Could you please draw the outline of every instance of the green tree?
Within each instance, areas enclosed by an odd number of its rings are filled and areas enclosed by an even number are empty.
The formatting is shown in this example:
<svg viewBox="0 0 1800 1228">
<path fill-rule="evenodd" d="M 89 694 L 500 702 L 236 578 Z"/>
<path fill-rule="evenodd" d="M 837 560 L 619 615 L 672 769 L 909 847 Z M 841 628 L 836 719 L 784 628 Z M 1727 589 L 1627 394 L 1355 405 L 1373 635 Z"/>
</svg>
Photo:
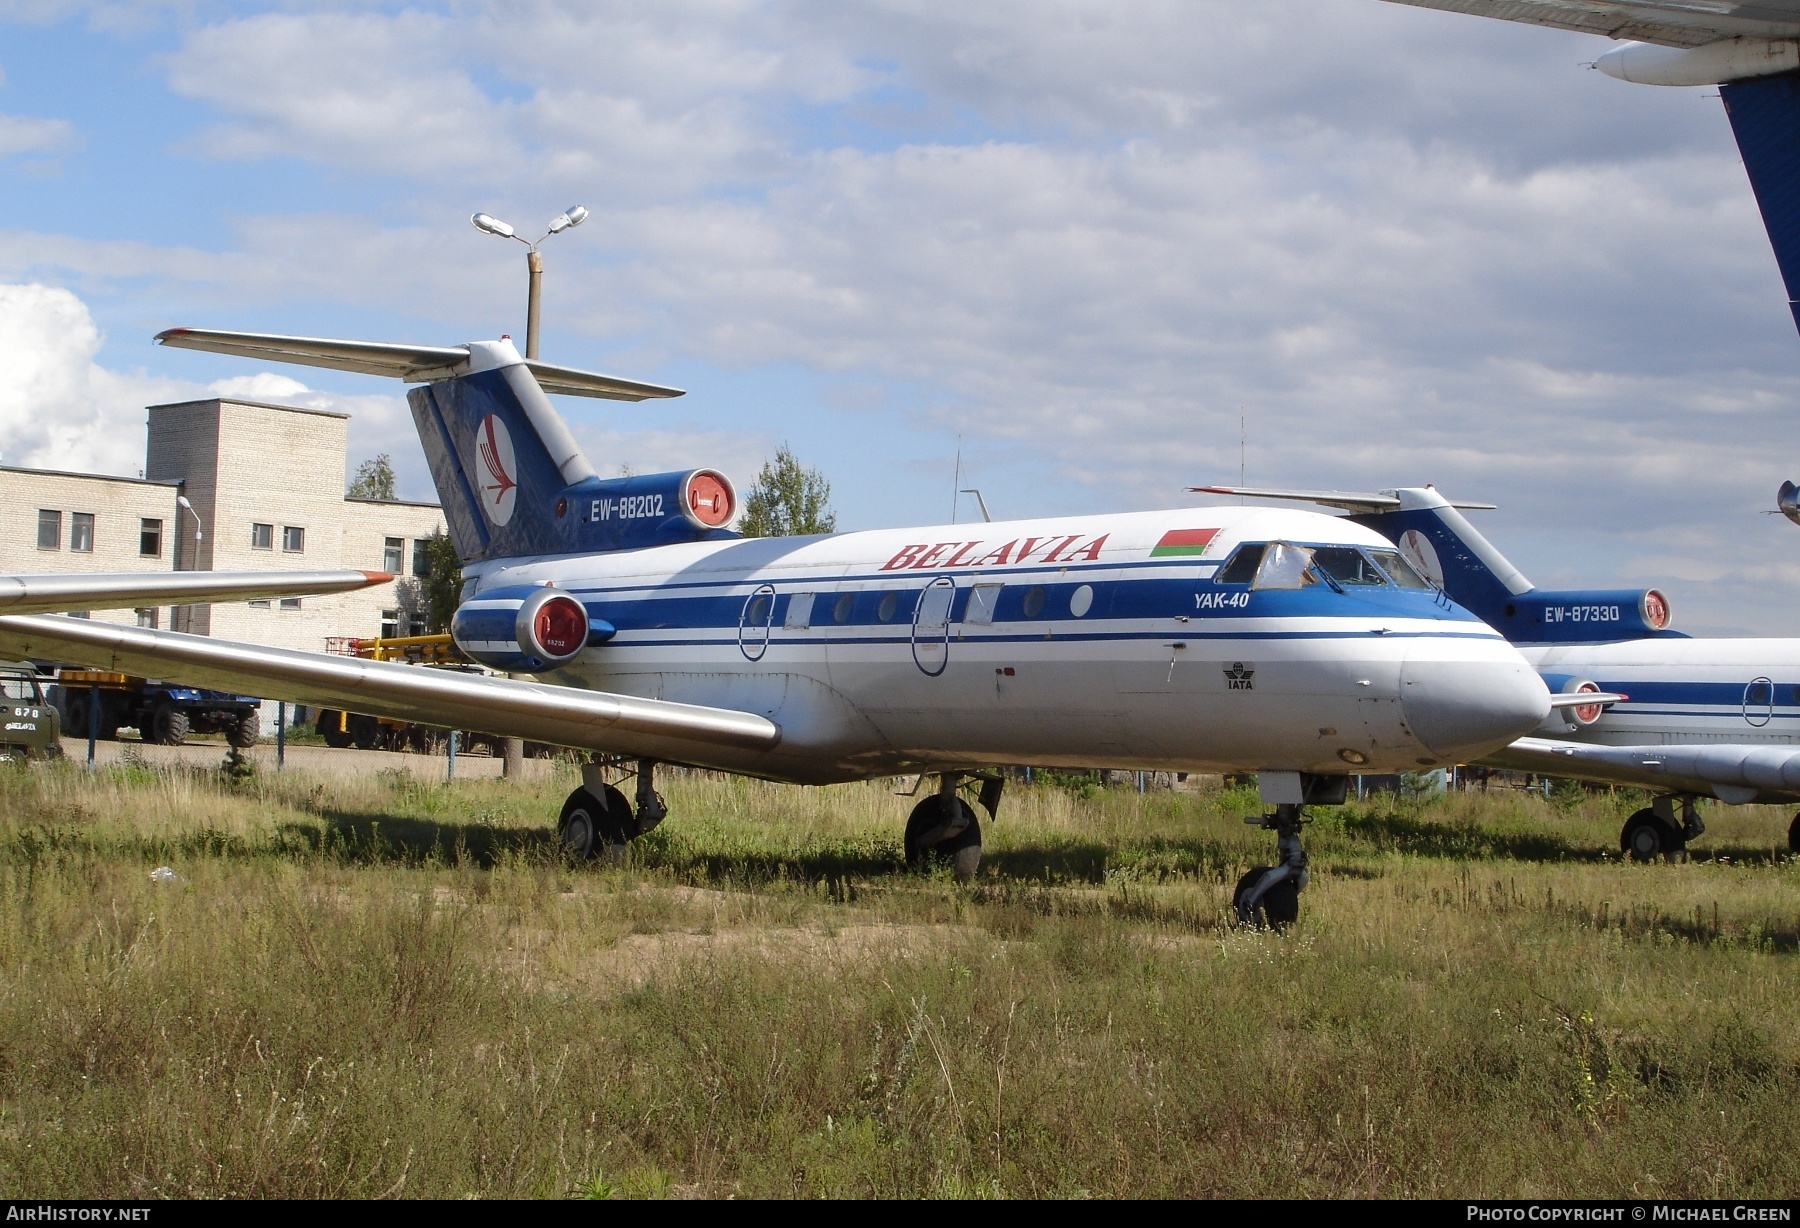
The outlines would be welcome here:
<svg viewBox="0 0 1800 1228">
<path fill-rule="evenodd" d="M 462 584 L 460 561 L 450 538 L 441 532 L 434 532 L 425 542 L 425 573 L 417 577 L 424 606 L 427 633 L 435 634 L 447 631 L 457 608 Z"/>
<path fill-rule="evenodd" d="M 389 454 L 383 453 L 361 463 L 347 489 L 347 498 L 385 500 L 391 501 L 395 499 L 395 476 Z"/>
<path fill-rule="evenodd" d="M 766 462 L 744 502 L 744 513 L 737 530 L 747 537 L 790 536 L 835 532 L 836 516 L 829 506 L 830 488 L 828 481 L 814 468 L 799 463 L 788 445 L 783 443 L 772 461 Z"/>
</svg>

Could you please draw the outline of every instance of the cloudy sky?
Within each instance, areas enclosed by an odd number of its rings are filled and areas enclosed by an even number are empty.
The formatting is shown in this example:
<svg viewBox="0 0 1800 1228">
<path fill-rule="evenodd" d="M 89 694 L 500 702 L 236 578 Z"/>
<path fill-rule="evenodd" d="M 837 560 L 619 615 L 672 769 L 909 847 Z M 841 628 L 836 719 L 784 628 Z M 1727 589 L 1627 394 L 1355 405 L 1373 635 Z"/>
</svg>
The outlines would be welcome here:
<svg viewBox="0 0 1800 1228">
<path fill-rule="evenodd" d="M 407 495 L 431 496 L 398 388 L 367 378 L 155 349 L 151 334 L 177 324 L 441 343 L 523 331 L 524 249 L 471 229 L 478 208 L 528 229 L 581 202 L 592 220 L 546 244 L 545 358 L 687 387 L 683 400 L 632 406 L 561 402 L 601 471 L 716 463 L 744 482 L 783 439 L 830 478 L 843 528 L 944 521 L 952 513 L 954 457 L 998 516 L 1181 506 L 1183 486 L 1237 479 L 1241 420 L 1250 483 L 1361 489 L 1420 484 L 1503 505 L 1477 521 L 1538 584 L 1663 584 L 1686 630 L 1792 635 L 1800 592 L 1800 529 L 1764 513 L 1781 478 L 1800 475 L 1800 343 L 1716 91 L 1631 87 L 1584 68 L 1603 40 L 1364 0 L 1142 3 L 708 2 L 274 6 L 0 1 L 0 453 L 5 461 L 136 474 L 146 403 L 220 391 L 351 411 L 353 458 L 392 452 Z"/>
</svg>

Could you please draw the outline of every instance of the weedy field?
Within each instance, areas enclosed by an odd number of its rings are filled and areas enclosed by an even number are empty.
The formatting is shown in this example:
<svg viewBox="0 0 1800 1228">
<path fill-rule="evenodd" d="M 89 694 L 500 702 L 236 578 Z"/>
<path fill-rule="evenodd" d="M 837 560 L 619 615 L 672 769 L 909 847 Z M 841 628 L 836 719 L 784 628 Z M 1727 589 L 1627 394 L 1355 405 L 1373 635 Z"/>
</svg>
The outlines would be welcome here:
<svg viewBox="0 0 1800 1228">
<path fill-rule="evenodd" d="M 1800 863 L 1785 853 L 1786 814 L 1714 808 L 1695 862 L 1641 867 L 1602 857 L 1632 801 L 1596 796 L 1562 808 L 1522 794 L 1373 802 L 1323 812 L 1308 834 L 1315 875 L 1291 933 L 1241 932 L 1227 922 L 1228 888 L 1273 842 L 1241 822 L 1255 796 L 1010 788 L 974 885 L 899 869 L 899 832 L 910 801 L 876 784 L 805 790 L 742 781 L 665 777 L 673 816 L 619 864 L 564 865 L 547 827 L 575 773 L 533 786 L 260 776 L 233 784 L 208 771 L 52 767 L 0 775 L 0 1183 L 8 1197 L 299 1196 L 1793 1196 L 1800 1188 Z"/>
</svg>

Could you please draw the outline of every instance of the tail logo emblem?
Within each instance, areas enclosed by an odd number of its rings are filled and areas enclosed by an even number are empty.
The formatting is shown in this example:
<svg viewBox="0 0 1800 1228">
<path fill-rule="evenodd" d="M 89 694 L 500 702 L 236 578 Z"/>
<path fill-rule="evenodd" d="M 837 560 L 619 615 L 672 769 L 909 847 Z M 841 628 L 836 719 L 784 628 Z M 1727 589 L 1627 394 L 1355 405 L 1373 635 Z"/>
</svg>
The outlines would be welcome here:
<svg viewBox="0 0 1800 1228">
<path fill-rule="evenodd" d="M 1415 529 L 1405 531 L 1397 544 L 1402 555 L 1425 579 L 1439 589 L 1445 588 L 1443 569 L 1435 548 L 1425 533 Z"/>
<path fill-rule="evenodd" d="M 490 414 L 483 418 L 477 429 L 477 449 L 479 460 L 479 479 L 478 496 L 487 517 L 498 528 L 510 522 L 516 503 L 517 487 L 517 465 L 513 444 L 505 424 L 497 415 Z"/>
</svg>

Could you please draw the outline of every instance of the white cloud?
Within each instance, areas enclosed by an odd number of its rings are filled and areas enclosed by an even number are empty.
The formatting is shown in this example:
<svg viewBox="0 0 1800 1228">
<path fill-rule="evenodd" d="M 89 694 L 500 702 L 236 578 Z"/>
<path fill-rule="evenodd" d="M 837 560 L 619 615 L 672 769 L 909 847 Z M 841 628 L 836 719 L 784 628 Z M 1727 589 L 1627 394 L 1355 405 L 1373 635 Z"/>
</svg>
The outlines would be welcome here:
<svg viewBox="0 0 1800 1228">
<path fill-rule="evenodd" d="M 47 119 L 0 114 L 0 158 L 29 153 L 46 154 L 60 152 L 74 143 L 74 128 L 67 120 Z"/>
<path fill-rule="evenodd" d="M 191 385 L 138 373 L 120 373 L 95 363 L 102 339 L 85 305 L 69 291 L 39 284 L 0 285 L 0 337 L 7 338 L 7 359 L 0 363 L 0 452 L 7 464 L 137 476 L 143 465 L 145 405 L 191 395 Z"/>
</svg>

